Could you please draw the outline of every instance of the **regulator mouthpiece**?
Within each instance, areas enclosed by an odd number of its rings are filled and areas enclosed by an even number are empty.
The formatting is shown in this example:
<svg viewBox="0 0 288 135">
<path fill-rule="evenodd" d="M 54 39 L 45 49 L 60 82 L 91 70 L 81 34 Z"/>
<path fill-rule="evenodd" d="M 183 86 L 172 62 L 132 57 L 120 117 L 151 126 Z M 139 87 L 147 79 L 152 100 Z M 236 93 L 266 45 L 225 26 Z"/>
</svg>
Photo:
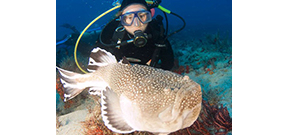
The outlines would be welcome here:
<svg viewBox="0 0 288 135">
<path fill-rule="evenodd" d="M 146 45 L 147 41 L 145 34 L 140 30 L 136 30 L 135 32 L 134 30 L 134 42 L 133 40 L 134 45 L 138 47 L 142 47 Z"/>
</svg>

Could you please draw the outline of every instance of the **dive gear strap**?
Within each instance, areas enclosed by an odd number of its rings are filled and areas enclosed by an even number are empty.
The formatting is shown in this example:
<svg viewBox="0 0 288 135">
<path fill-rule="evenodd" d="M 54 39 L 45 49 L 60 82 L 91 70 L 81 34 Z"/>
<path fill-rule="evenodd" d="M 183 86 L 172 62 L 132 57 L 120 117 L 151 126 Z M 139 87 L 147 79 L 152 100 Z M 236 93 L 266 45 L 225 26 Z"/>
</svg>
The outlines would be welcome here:
<svg viewBox="0 0 288 135">
<path fill-rule="evenodd" d="M 157 66 L 155 65 L 157 65 L 160 58 L 159 58 L 161 50 L 162 49 L 166 47 L 166 44 L 155 44 L 156 48 L 154 51 L 154 53 L 153 53 L 151 61 L 150 66 L 155 67 Z"/>
<path fill-rule="evenodd" d="M 126 33 L 125 28 L 119 23 L 118 27 L 116 28 L 113 34 L 112 38 L 112 42 L 117 43 L 115 44 L 120 45 L 122 42 L 123 37 L 124 39 L 124 34 Z"/>
</svg>

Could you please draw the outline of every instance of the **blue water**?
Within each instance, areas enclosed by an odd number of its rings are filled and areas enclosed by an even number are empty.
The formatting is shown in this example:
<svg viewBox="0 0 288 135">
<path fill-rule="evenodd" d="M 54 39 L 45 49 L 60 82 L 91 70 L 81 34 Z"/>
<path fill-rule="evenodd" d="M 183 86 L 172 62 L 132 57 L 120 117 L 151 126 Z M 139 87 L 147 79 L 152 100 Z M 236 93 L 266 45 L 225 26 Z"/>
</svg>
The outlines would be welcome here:
<svg viewBox="0 0 288 135">
<path fill-rule="evenodd" d="M 186 31 L 190 32 L 191 36 L 197 37 L 203 35 L 203 33 L 214 33 L 218 31 L 227 35 L 232 36 L 232 0 L 221 0 L 217 1 L 211 0 L 187 0 L 180 2 L 173 0 L 162 0 L 160 5 L 183 17 L 186 22 L 186 27 L 182 32 Z M 56 39 L 61 39 L 65 34 L 69 35 L 72 31 L 68 29 L 59 26 L 65 23 L 69 23 L 71 25 L 76 27 L 81 32 L 92 20 L 105 11 L 111 8 L 114 0 L 56 0 Z M 168 15 L 169 26 L 174 27 L 182 25 L 182 21 L 172 15 Z M 115 12 L 112 12 L 97 21 L 92 27 L 100 26 L 110 20 Z M 162 14 L 160 10 L 156 10 L 156 13 Z"/>
</svg>

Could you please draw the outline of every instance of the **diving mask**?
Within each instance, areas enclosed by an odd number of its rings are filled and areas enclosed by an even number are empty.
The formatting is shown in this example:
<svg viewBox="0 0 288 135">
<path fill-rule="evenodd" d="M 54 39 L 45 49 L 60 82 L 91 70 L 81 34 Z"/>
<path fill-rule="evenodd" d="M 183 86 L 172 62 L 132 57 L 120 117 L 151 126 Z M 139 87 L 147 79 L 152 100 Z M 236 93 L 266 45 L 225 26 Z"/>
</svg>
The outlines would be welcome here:
<svg viewBox="0 0 288 135">
<path fill-rule="evenodd" d="M 145 24 L 151 21 L 152 20 L 152 16 L 150 12 L 146 10 L 142 10 L 144 11 L 129 12 L 124 14 L 120 16 L 121 22 L 122 25 L 127 26 L 131 26 L 133 23 L 136 17 L 137 17 L 138 20 L 144 24 Z"/>
</svg>

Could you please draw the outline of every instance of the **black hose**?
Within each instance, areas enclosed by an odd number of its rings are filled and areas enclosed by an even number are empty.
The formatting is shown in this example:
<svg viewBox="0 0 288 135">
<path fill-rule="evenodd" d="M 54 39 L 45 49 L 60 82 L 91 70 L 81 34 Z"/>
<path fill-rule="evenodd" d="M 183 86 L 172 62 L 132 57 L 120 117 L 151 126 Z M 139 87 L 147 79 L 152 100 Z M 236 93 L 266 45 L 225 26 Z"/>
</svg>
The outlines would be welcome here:
<svg viewBox="0 0 288 135">
<path fill-rule="evenodd" d="M 186 23 L 184 19 L 180 16 L 175 13 L 171 12 L 170 14 L 174 15 L 181 19 L 183 22 L 183 26 L 179 29 L 171 33 L 167 36 L 166 37 L 164 40 L 165 41 L 168 37 L 172 36 L 172 35 L 177 33 L 184 29 L 184 28 L 186 25 Z"/>
<path fill-rule="evenodd" d="M 165 35 L 163 36 L 167 36 L 168 32 L 168 18 L 166 12 L 162 11 L 165 17 L 166 24 L 166 28 Z"/>
<path fill-rule="evenodd" d="M 102 31 L 104 30 L 102 30 L 99 36 L 99 40 L 102 45 L 109 47 L 117 46 L 117 43 L 107 44 L 102 41 Z"/>
</svg>

